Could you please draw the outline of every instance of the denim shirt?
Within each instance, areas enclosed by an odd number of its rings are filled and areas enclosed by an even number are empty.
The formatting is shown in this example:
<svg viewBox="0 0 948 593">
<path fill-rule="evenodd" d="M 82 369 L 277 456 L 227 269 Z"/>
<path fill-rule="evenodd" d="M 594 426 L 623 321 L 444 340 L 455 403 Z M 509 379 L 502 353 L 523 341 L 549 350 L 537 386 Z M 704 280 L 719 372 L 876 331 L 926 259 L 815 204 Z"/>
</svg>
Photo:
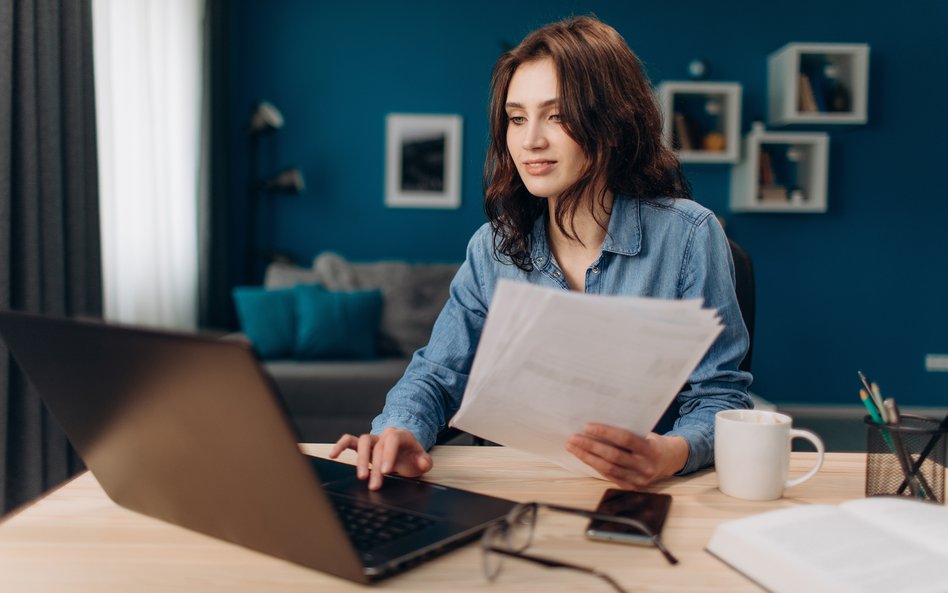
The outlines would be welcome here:
<svg viewBox="0 0 948 593">
<path fill-rule="evenodd" d="M 586 270 L 585 292 L 593 294 L 643 296 L 673 299 L 703 298 L 705 307 L 717 309 L 725 327 L 677 396 L 680 413 L 668 435 L 682 436 L 689 445 L 689 459 L 679 474 L 690 473 L 713 463 L 714 415 L 721 409 L 752 407 L 747 391 L 752 375 L 738 369 L 750 341 L 736 300 L 734 270 L 729 244 L 719 223 L 710 211 L 692 200 L 641 200 L 616 195 L 600 257 Z M 465 261 L 452 281 L 449 299 L 435 323 L 429 344 L 415 352 L 405 373 L 388 394 L 382 413 L 373 422 L 372 433 L 379 433 L 389 426 L 410 430 L 426 449 L 434 445 L 437 435 L 459 408 L 495 286 L 503 278 L 569 291 L 567 280 L 551 254 L 546 231 L 546 216 L 540 216 L 533 228 L 531 244 L 532 271 L 520 270 L 504 256 L 495 257 L 493 232 L 488 223 L 482 226 L 469 241 Z"/>
</svg>

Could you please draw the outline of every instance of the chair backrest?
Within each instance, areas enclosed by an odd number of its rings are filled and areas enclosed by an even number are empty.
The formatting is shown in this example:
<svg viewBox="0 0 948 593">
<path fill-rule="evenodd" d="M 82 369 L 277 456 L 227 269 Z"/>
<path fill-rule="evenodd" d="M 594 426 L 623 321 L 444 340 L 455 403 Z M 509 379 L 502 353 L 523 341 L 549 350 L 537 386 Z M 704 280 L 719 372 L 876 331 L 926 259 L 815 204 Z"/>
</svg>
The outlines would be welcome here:
<svg viewBox="0 0 948 593">
<path fill-rule="evenodd" d="M 732 255 L 735 271 L 736 295 L 743 319 L 749 335 L 749 341 L 747 353 L 739 368 L 749 372 L 751 365 L 751 358 L 754 340 L 755 309 L 756 305 L 755 298 L 755 281 L 752 261 L 748 254 L 735 242 L 729 238 L 728 240 Z"/>
</svg>

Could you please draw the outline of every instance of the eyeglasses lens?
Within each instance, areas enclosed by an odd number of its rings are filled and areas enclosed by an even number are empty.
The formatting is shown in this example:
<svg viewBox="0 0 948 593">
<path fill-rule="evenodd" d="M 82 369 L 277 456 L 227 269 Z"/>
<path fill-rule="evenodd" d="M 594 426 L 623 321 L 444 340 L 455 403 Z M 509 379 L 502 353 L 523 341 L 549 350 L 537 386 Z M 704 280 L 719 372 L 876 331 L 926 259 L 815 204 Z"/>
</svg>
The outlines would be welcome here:
<svg viewBox="0 0 948 593">
<path fill-rule="evenodd" d="M 506 547 L 512 551 L 522 552 L 531 544 L 536 520 L 537 508 L 535 505 L 525 505 L 515 509 L 507 519 L 508 527 L 506 535 Z"/>
<path fill-rule="evenodd" d="M 504 555 L 492 551 L 492 548 L 507 548 L 506 539 L 506 533 L 508 529 L 508 524 L 504 522 L 495 524 L 488 528 L 485 532 L 482 538 L 482 557 L 483 567 L 485 575 L 489 581 L 495 580 L 501 569 L 504 558 Z"/>
</svg>

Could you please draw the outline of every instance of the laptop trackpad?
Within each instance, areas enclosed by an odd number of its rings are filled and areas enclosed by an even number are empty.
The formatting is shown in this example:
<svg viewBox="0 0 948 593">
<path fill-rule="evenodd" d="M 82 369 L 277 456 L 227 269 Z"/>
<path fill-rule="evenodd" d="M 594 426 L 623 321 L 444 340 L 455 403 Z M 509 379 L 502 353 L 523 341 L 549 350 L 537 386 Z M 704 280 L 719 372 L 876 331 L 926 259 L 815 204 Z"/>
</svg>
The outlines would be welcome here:
<svg viewBox="0 0 948 593">
<path fill-rule="evenodd" d="M 337 480 L 330 484 L 324 484 L 325 491 L 374 504 L 397 507 L 408 510 L 429 514 L 433 511 L 431 498 L 437 487 L 416 480 L 401 478 L 397 476 L 386 476 L 381 489 L 377 491 L 370 491 L 367 486 L 367 482 L 354 477 L 347 479 Z"/>
<path fill-rule="evenodd" d="M 331 460 L 307 455 L 306 457 L 317 474 L 321 483 L 325 486 L 339 480 L 355 478 L 356 474 L 356 468 L 352 465 Z"/>
<path fill-rule="evenodd" d="M 422 512 L 427 512 L 431 506 L 428 501 L 433 490 L 444 490 L 444 488 L 419 481 L 390 475 L 385 477 L 382 488 L 378 491 L 369 491 L 366 480 L 359 480 L 356 476 L 355 466 L 317 457 L 307 457 L 317 473 L 324 489 L 328 492 L 383 505 L 397 506 Z"/>
</svg>

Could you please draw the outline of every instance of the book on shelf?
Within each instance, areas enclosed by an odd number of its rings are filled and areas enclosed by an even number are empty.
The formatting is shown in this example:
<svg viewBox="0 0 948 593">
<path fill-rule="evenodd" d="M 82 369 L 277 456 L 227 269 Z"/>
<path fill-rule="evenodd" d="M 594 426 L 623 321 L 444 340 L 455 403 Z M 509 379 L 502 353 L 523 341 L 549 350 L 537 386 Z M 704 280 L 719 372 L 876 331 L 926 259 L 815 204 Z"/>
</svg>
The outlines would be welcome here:
<svg viewBox="0 0 948 593">
<path fill-rule="evenodd" d="M 691 128 L 687 117 L 683 114 L 679 112 L 674 112 L 674 135 L 673 146 L 679 150 L 686 151 L 690 151 L 696 149 L 691 137 Z"/>
<path fill-rule="evenodd" d="M 838 70 L 833 64 L 829 63 L 824 59 L 818 60 L 808 60 L 805 64 L 801 65 L 801 75 L 806 76 L 808 82 L 811 89 L 816 111 L 821 112 L 825 112 L 829 111 L 827 96 L 827 92 L 831 83 L 826 73 L 828 68 L 831 72 L 838 72 Z"/>
<path fill-rule="evenodd" d="M 853 500 L 837 505 L 804 505 L 772 511 L 719 524 L 705 550 L 773 593 L 903 593 L 932 593 L 948 591 L 948 510 L 944 505 L 917 501 L 904 497 L 873 497 Z"/>
<path fill-rule="evenodd" d="M 772 158 L 770 152 L 764 149 L 760 149 L 759 154 L 759 184 L 762 186 L 772 186 L 775 182 L 775 175 L 773 167 Z"/>
<path fill-rule="evenodd" d="M 809 77 L 803 73 L 799 73 L 799 111 L 804 112 L 814 112 L 818 111 L 816 100 L 813 87 Z"/>
</svg>

